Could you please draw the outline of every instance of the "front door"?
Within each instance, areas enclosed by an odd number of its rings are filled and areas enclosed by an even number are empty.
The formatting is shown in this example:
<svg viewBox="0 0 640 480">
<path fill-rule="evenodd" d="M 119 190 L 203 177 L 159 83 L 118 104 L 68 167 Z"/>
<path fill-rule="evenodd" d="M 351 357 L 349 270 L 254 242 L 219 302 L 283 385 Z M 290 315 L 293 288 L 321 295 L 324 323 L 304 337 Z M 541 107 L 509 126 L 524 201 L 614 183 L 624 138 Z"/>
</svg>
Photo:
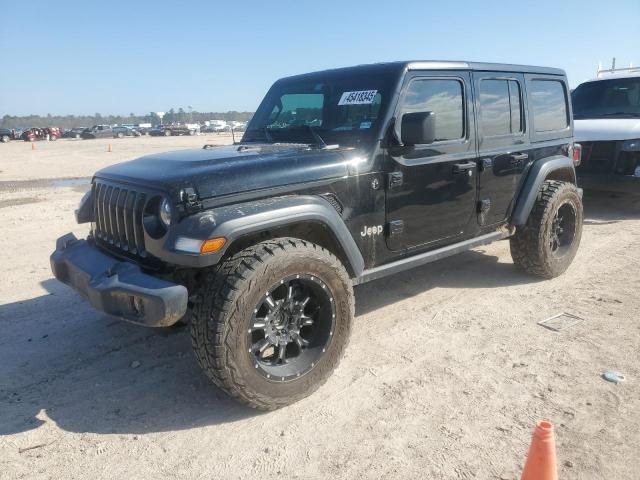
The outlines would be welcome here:
<svg viewBox="0 0 640 480">
<path fill-rule="evenodd" d="M 434 248 L 441 244 L 454 242 L 465 234 L 471 219 L 475 217 L 477 162 L 470 72 L 416 72 L 407 75 L 396 113 L 396 134 L 399 138 L 402 115 L 411 112 L 432 112 L 435 116 L 435 142 L 427 145 L 389 147 L 388 152 L 388 180 L 386 201 L 387 229 L 387 246 L 394 251 L 415 247 Z"/>
<path fill-rule="evenodd" d="M 522 74 L 499 72 L 474 72 L 473 77 L 476 95 L 476 105 L 478 128 L 478 145 L 480 162 L 479 185 L 479 223 L 484 226 L 488 226 L 504 222 L 512 210 L 515 195 L 518 190 L 523 173 L 533 159 L 529 157 L 530 144 L 526 124 L 524 86 L 524 78 Z"/>
</svg>

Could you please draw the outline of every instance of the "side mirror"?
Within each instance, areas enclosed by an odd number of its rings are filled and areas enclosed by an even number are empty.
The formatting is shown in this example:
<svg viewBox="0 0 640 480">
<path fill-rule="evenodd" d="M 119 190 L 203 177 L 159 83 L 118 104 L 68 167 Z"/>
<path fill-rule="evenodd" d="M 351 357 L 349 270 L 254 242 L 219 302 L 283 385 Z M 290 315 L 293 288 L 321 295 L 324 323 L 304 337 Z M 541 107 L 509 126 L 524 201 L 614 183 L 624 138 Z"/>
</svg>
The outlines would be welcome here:
<svg viewBox="0 0 640 480">
<path fill-rule="evenodd" d="M 404 145 L 409 146 L 420 144 L 432 144 L 435 140 L 435 113 L 430 111 L 425 112 L 418 112 L 406 113 L 402 116 L 401 127 L 401 140 Z"/>
</svg>

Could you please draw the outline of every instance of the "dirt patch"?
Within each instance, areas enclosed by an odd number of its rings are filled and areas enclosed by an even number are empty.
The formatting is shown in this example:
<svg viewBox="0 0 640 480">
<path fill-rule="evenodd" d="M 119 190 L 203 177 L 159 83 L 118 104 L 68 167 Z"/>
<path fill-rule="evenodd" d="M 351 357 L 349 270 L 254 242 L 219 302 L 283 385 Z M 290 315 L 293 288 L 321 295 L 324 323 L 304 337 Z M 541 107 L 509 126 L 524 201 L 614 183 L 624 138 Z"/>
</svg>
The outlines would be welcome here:
<svg viewBox="0 0 640 480">
<path fill-rule="evenodd" d="M 36 203 L 44 200 L 42 198 L 34 197 L 19 197 L 21 198 L 9 199 L 0 199 L 0 209 L 13 206 L 24 205 L 32 203 Z"/>
<path fill-rule="evenodd" d="M 85 191 L 89 188 L 91 177 L 62 177 L 64 178 L 46 179 L 43 178 L 30 180 L 18 180 L 0 181 L 0 193 L 12 193 L 29 190 L 39 190 L 51 188 L 73 188 L 79 191 Z"/>
</svg>

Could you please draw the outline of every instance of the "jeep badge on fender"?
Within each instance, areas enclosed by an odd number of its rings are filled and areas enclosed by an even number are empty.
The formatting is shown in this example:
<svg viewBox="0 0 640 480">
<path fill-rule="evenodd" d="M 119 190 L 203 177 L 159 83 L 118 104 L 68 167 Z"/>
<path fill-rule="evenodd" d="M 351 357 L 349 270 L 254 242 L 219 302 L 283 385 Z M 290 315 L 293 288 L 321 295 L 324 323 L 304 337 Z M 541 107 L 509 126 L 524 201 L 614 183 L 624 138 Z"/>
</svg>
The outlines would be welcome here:
<svg viewBox="0 0 640 480">
<path fill-rule="evenodd" d="M 309 395 L 327 379 L 343 355 L 354 317 L 354 286 L 508 237 L 513 260 L 523 271 L 545 278 L 557 277 L 570 266 L 580 243 L 583 216 L 581 192 L 575 184 L 573 128 L 566 73 L 555 68 L 459 62 L 423 61 L 365 65 L 294 76 L 276 81 L 264 97 L 239 144 L 150 155 L 98 171 L 76 213 L 78 222 L 92 224 L 88 238 L 78 240 L 72 233 L 59 238 L 50 263 L 56 278 L 79 291 L 98 310 L 145 326 L 160 327 L 188 321 L 196 357 L 208 378 L 235 398 L 255 408 L 266 410 L 282 407 Z"/>
<path fill-rule="evenodd" d="M 360 233 L 361 237 L 369 236 L 378 235 L 382 234 L 383 230 L 383 225 L 379 225 L 377 226 L 370 227 L 364 226 L 363 229 Z"/>
</svg>

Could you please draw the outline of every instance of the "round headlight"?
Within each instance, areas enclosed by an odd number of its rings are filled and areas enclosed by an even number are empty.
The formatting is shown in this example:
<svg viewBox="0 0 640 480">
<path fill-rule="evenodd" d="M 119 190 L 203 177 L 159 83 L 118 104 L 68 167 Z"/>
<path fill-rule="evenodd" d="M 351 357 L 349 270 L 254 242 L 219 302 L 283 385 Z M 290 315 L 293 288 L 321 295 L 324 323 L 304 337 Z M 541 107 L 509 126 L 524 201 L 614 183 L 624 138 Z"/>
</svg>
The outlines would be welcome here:
<svg viewBox="0 0 640 480">
<path fill-rule="evenodd" d="M 165 227 L 169 227 L 171 223 L 172 214 L 172 210 L 171 205 L 168 199 L 164 198 L 161 203 L 159 209 L 159 217 L 162 222 L 165 226 Z"/>
</svg>

